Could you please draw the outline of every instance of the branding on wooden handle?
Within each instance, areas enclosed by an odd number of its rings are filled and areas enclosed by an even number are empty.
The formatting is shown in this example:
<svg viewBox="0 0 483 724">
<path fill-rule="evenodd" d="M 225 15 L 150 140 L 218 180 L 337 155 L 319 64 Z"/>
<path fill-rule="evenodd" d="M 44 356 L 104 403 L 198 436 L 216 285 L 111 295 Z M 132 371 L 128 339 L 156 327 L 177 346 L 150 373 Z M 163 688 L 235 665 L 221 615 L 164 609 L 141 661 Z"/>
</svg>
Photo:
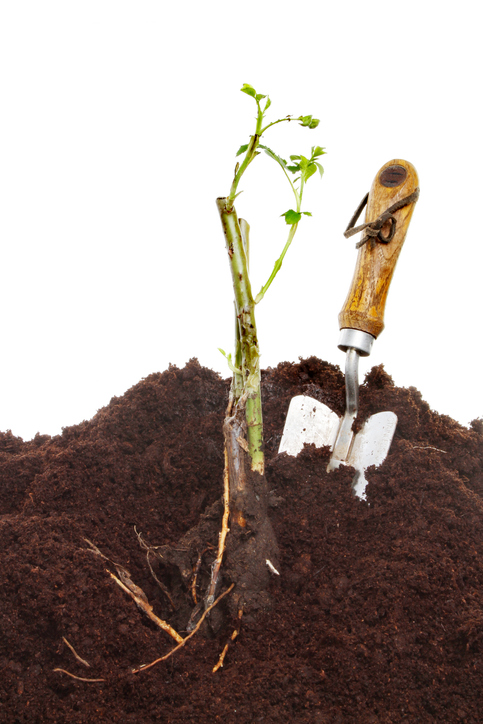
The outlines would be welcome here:
<svg viewBox="0 0 483 724">
<path fill-rule="evenodd" d="M 383 186 L 388 187 L 396 187 L 402 184 L 406 180 L 407 176 L 407 170 L 403 166 L 397 165 L 392 165 L 383 170 L 379 177 L 379 181 Z"/>
</svg>

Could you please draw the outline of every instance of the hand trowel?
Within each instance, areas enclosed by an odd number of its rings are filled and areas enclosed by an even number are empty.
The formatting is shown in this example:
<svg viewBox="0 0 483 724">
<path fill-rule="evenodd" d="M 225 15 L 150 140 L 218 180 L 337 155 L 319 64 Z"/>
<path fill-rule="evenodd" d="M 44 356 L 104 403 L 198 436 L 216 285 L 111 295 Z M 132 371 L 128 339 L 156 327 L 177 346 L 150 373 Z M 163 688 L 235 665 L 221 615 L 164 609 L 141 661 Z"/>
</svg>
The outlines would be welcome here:
<svg viewBox="0 0 483 724">
<path fill-rule="evenodd" d="M 364 472 L 371 465 L 379 466 L 387 456 L 397 423 L 397 416 L 391 411 L 377 413 L 368 418 L 355 436 L 351 429 L 358 412 L 358 395 L 359 391 L 358 370 L 359 357 L 369 355 L 374 341 L 384 328 L 384 311 L 389 287 L 419 193 L 417 172 L 411 163 L 398 159 L 386 163 L 377 174 L 370 191 L 363 200 L 351 220 L 345 232 L 347 238 L 362 231 L 363 236 L 356 246 L 359 250 L 351 287 L 339 316 L 340 337 L 338 347 L 346 353 L 345 375 L 346 409 L 342 418 L 321 402 L 307 396 L 296 396 L 291 400 L 279 451 L 295 456 L 303 449 L 304 444 L 314 444 L 318 447 L 331 446 L 331 455 L 327 470 L 334 470 L 342 464 L 353 466 L 356 471 L 352 485 L 354 493 L 364 500 L 366 483 Z M 365 223 L 356 227 L 355 222 L 367 204 Z"/>
</svg>

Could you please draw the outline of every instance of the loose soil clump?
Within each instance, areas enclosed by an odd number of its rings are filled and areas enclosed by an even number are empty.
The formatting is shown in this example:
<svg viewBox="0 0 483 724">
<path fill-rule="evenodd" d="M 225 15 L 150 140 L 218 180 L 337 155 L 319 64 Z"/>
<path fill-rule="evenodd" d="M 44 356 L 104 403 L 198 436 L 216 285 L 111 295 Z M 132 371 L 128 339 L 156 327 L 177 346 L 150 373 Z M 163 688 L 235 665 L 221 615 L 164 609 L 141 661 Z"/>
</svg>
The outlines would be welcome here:
<svg viewBox="0 0 483 724">
<path fill-rule="evenodd" d="M 344 407 L 344 380 L 339 368 L 312 357 L 297 364 L 283 363 L 262 373 L 269 517 L 278 543 L 277 574 L 270 572 L 269 605 L 237 617 L 228 593 L 205 619 L 199 631 L 170 658 L 136 674 L 131 672 L 160 658 L 178 644 L 133 601 L 132 591 L 185 638 L 197 600 L 201 600 L 216 553 L 223 509 L 223 423 L 230 382 L 192 360 L 185 366 L 149 376 L 96 414 L 92 420 L 65 429 L 58 437 L 39 435 L 27 443 L 9 433 L 0 433 L 1 636 L 0 645 L 0 723 L 79 723 L 295 722 L 299 724 L 481 723 L 483 687 L 483 422 L 476 420 L 469 429 L 431 410 L 416 389 L 397 388 L 382 367 L 372 368 L 360 390 L 360 421 L 381 410 L 394 410 L 399 420 L 393 444 L 382 467 L 368 470 L 367 502 L 356 499 L 351 492 L 352 469 L 346 468 L 327 474 L 328 450 L 308 446 L 296 459 L 277 452 L 290 399 L 297 394 L 312 395 L 341 415 Z M 217 595 L 227 590 L 232 562 L 228 556 Z M 161 554 L 178 549 L 187 572 Z M 230 642 L 222 668 L 212 673 L 226 644 Z"/>
</svg>

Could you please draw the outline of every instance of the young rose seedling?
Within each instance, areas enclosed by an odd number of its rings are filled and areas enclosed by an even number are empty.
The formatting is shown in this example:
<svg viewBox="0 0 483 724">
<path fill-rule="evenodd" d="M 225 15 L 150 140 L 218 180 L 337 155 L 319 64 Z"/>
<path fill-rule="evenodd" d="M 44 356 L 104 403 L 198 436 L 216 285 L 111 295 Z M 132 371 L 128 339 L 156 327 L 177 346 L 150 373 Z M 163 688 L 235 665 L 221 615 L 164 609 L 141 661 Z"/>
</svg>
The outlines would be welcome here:
<svg viewBox="0 0 483 724">
<path fill-rule="evenodd" d="M 318 160 L 326 151 L 320 146 L 313 146 L 309 156 L 290 155 L 290 164 L 261 142 L 261 138 L 269 128 L 280 123 L 297 121 L 301 126 L 313 129 L 319 125 L 319 120 L 309 115 L 295 118 L 290 115 L 265 124 L 265 115 L 271 104 L 270 97 L 258 94 L 252 86 L 244 84 L 241 90 L 255 100 L 257 108 L 256 126 L 248 144 L 242 145 L 236 155 L 244 155 L 242 162 L 237 164 L 229 195 L 225 198 L 216 199 L 225 235 L 235 295 L 236 325 L 236 335 L 234 360 L 222 350 L 233 373 L 229 412 L 230 414 L 233 406 L 243 404 L 246 410 L 248 452 L 251 460 L 252 469 L 263 474 L 264 459 L 263 454 L 263 436 L 260 388 L 259 350 L 255 318 L 255 306 L 262 300 L 280 269 L 297 230 L 302 215 L 311 216 L 311 212 L 302 210 L 302 202 L 305 185 L 317 171 L 323 176 L 323 168 Z M 267 281 L 253 298 L 249 274 L 249 225 L 237 217 L 234 202 L 239 193 L 238 189 L 240 181 L 247 168 L 259 154 L 261 149 L 280 166 L 292 190 L 295 200 L 295 209 L 291 208 L 282 215 L 290 228 L 285 245 Z"/>
<path fill-rule="evenodd" d="M 256 599 L 258 607 L 267 586 L 266 579 L 276 563 L 277 546 L 268 516 L 268 495 L 264 474 L 263 428 L 260 381 L 260 356 L 254 308 L 264 297 L 281 267 L 303 215 L 310 216 L 310 212 L 302 210 L 304 189 L 309 179 L 318 172 L 324 174 L 319 159 L 325 152 L 321 146 L 313 146 L 309 155 L 290 155 L 290 164 L 261 142 L 263 136 L 273 125 L 297 121 L 303 127 L 314 130 L 320 122 L 310 115 L 295 117 L 290 115 L 268 123 L 265 117 L 271 103 L 269 96 L 257 93 L 252 86 L 245 84 L 240 90 L 253 98 L 257 108 L 256 125 L 248 143 L 241 146 L 237 154 L 243 158 L 236 166 L 229 196 L 216 199 L 223 229 L 232 277 L 235 300 L 235 350 L 233 356 L 220 350 L 227 360 L 233 376 L 224 426 L 225 448 L 225 509 L 218 553 L 204 605 L 211 605 L 214 595 L 227 535 L 230 530 L 230 540 L 227 576 L 237 583 L 241 570 L 249 571 L 250 583 L 246 582 L 235 588 L 236 605 L 243 606 Z M 280 166 L 289 184 L 295 200 L 294 206 L 282 214 L 289 229 L 288 238 L 270 276 L 257 295 L 253 297 L 249 274 L 249 225 L 237 216 L 234 203 L 239 193 L 239 185 L 244 173 L 262 150 Z"/>
</svg>

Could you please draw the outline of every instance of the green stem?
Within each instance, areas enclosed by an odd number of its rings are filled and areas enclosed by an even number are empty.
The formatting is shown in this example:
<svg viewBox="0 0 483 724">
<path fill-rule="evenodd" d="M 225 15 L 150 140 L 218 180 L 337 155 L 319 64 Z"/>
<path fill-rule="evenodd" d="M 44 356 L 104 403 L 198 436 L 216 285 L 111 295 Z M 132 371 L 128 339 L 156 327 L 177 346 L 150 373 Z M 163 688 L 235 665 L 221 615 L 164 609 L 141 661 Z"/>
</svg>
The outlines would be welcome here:
<svg viewBox="0 0 483 724">
<path fill-rule="evenodd" d="M 288 239 L 280 256 L 275 263 L 273 270 L 268 280 L 257 295 L 254 301 L 255 305 L 259 303 L 263 298 L 268 289 L 279 271 L 282 265 L 285 256 L 292 242 L 295 235 L 297 229 L 298 223 L 297 224 L 293 224 L 290 228 Z"/>
<path fill-rule="evenodd" d="M 242 354 L 240 328 L 236 304 L 234 302 L 235 322 L 235 366 L 238 370 L 242 370 Z M 240 218 L 239 222 L 243 246 L 246 258 L 247 272 L 249 268 L 249 233 L 250 227 L 246 220 Z M 240 399 L 243 393 L 243 378 L 241 373 L 235 372 L 232 381 L 232 388 L 230 394 L 230 399 L 232 403 L 236 400 Z"/>
<path fill-rule="evenodd" d="M 240 332 L 240 328 L 237 311 L 236 304 L 234 304 L 235 340 L 235 367 L 238 371 L 242 369 L 242 356 Z M 230 406 L 234 404 L 243 394 L 243 377 L 241 372 L 234 372 L 233 375 L 230 393 Z"/>
<path fill-rule="evenodd" d="M 260 138 L 256 133 L 253 137 L 252 135 L 242 164 L 237 168 L 227 200 L 226 206 L 228 211 L 231 212 L 233 208 L 234 201 L 237 194 L 237 188 L 240 180 L 247 167 L 256 156 L 257 154 L 256 150 L 258 146 Z"/>
<path fill-rule="evenodd" d="M 294 185 L 286 170 L 282 165 L 281 167 L 286 177 L 289 182 L 295 197 L 297 206 L 297 211 L 300 211 L 301 203 L 301 191 L 300 193 L 296 190 Z"/>
<path fill-rule="evenodd" d="M 304 185 L 304 179 L 303 174 L 301 174 L 300 185 L 300 189 L 298 193 L 298 204 L 297 211 L 300 212 L 301 210 L 301 204 L 303 195 Z"/>
<path fill-rule="evenodd" d="M 240 397 L 240 386 L 235 374 L 232 386 L 233 404 L 244 404 L 247 426 L 247 435 L 248 453 L 251 459 L 251 468 L 263 474 L 264 469 L 262 409 L 261 404 L 259 353 L 255 314 L 255 307 L 248 272 L 248 266 L 243 237 L 236 211 L 229 203 L 229 198 L 218 198 L 217 205 L 225 237 L 232 277 L 239 330 L 239 342 L 242 376 L 242 393 Z"/>
<path fill-rule="evenodd" d="M 258 100 L 257 101 L 257 121 L 255 130 L 255 134 L 251 136 L 249 144 L 243 161 L 236 171 L 234 179 L 227 200 L 226 207 L 229 212 L 233 211 L 233 206 L 236 195 L 239 182 L 243 174 L 248 166 L 258 154 L 257 149 L 263 132 L 261 128 L 264 114 L 262 109 Z"/>
<path fill-rule="evenodd" d="M 289 122 L 295 120 L 299 120 L 301 119 L 296 119 L 290 116 L 281 119 L 279 119 L 268 124 L 262 129 L 260 135 L 261 135 L 269 128 L 279 123 L 284 122 Z"/>
<path fill-rule="evenodd" d="M 263 118 L 263 112 L 258 101 L 257 102 L 257 106 L 258 110 L 256 127 L 254 135 L 250 137 L 250 141 L 242 163 L 237 167 L 230 191 L 227 200 L 226 207 L 229 212 L 233 211 L 233 206 L 236 195 L 239 182 L 243 174 L 248 166 L 258 154 L 257 149 L 262 134 L 261 130 L 261 126 Z"/>
<path fill-rule="evenodd" d="M 247 268 L 249 272 L 250 258 L 250 247 L 249 238 L 250 226 L 246 220 L 240 217 L 239 221 L 240 229 L 242 236 L 243 247 L 245 252 Z"/>
</svg>

